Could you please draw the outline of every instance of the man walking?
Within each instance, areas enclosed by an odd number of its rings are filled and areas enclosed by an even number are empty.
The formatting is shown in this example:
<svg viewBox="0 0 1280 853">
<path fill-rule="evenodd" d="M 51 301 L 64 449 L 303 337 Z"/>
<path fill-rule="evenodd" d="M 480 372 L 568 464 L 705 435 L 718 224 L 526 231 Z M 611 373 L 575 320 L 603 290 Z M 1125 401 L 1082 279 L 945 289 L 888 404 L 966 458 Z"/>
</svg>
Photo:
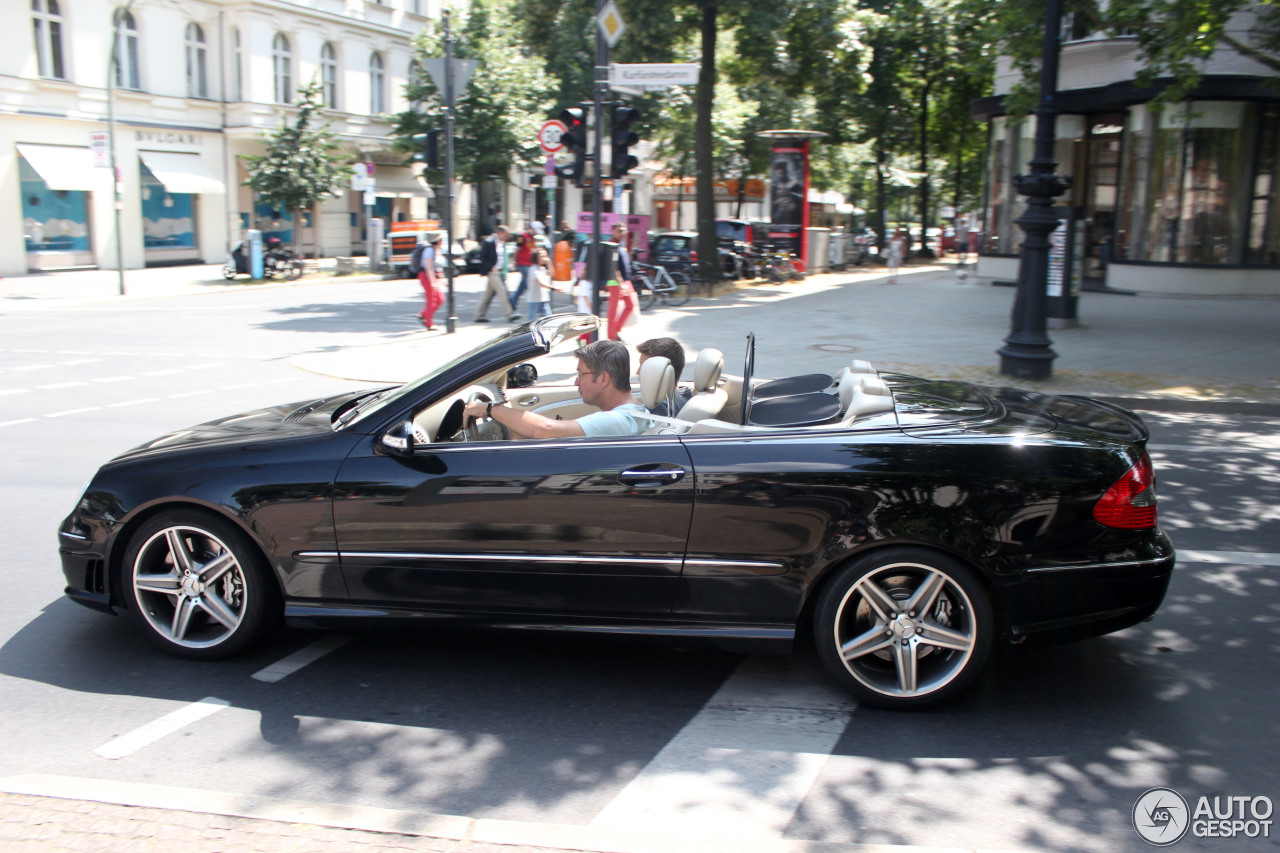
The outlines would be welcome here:
<svg viewBox="0 0 1280 853">
<path fill-rule="evenodd" d="M 480 273 L 487 278 L 486 288 L 477 305 L 474 322 L 481 323 L 489 322 L 486 315 L 491 301 L 497 296 L 501 308 L 505 311 L 509 322 L 514 322 L 518 319 L 505 286 L 499 260 L 504 250 L 504 244 L 509 237 L 508 229 L 502 225 L 497 225 L 493 234 L 482 242 L 480 256 Z"/>
</svg>

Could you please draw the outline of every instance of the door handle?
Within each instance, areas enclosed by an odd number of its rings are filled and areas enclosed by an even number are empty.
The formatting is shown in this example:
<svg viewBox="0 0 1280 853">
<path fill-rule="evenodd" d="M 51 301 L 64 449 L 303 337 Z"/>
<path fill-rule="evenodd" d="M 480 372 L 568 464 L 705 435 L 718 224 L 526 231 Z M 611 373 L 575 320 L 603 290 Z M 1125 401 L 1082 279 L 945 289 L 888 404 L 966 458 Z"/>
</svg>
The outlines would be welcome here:
<svg viewBox="0 0 1280 853">
<path fill-rule="evenodd" d="M 619 481 L 625 485 L 636 486 L 658 486 L 676 483 L 685 477 L 687 471 L 678 467 L 659 467 L 625 470 L 618 475 Z"/>
</svg>

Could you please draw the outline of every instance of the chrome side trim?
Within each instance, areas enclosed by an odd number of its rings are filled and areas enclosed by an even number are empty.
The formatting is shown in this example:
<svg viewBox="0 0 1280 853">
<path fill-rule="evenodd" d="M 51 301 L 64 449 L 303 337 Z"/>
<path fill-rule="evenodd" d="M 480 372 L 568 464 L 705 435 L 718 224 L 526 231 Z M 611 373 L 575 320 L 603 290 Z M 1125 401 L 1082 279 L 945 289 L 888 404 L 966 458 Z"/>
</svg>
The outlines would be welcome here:
<svg viewBox="0 0 1280 853">
<path fill-rule="evenodd" d="M 1031 568 L 1025 570 L 1024 574 L 1060 572 L 1067 572 L 1077 570 L 1101 569 L 1110 568 L 1153 567 L 1169 561 L 1169 556 L 1144 560 L 1067 565 Z"/>
<path fill-rule="evenodd" d="M 777 561 L 751 561 L 666 558 L 637 558 L 607 556 L 593 557 L 574 555 L 469 554 L 459 553 L 348 551 L 301 551 L 294 554 L 294 558 L 298 560 L 347 558 L 360 559 L 445 560 L 457 561 L 488 562 L 500 561 L 511 562 L 677 566 L 681 565 L 720 568 L 785 569 L 785 564 Z"/>
</svg>

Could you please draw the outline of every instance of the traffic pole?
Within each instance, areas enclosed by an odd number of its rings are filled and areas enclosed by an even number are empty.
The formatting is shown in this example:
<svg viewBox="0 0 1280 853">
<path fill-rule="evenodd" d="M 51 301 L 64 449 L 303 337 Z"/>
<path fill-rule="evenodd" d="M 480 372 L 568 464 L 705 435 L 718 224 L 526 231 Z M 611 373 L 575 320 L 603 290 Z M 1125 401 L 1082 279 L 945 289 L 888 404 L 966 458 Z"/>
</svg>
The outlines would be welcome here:
<svg viewBox="0 0 1280 853">
<path fill-rule="evenodd" d="M 453 38 L 451 33 L 449 9 L 445 9 L 442 13 L 445 37 L 445 139 L 446 143 L 444 217 L 448 316 L 446 322 L 446 334 L 455 333 L 457 324 L 454 281 L 453 246 L 454 154 L 454 107 Z"/>
</svg>

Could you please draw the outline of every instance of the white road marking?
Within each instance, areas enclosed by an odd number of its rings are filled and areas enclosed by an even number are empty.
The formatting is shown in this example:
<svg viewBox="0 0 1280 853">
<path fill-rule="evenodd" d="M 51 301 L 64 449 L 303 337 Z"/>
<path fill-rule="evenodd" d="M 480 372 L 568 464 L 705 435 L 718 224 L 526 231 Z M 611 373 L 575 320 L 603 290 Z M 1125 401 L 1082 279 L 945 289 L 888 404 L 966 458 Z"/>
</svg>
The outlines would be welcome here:
<svg viewBox="0 0 1280 853">
<path fill-rule="evenodd" d="M 108 759 L 120 759 L 185 727 L 229 706 L 230 702 L 213 697 L 207 697 L 199 701 L 188 705 L 157 719 L 127 734 L 121 736 L 94 750 L 95 754 Z"/>
<path fill-rule="evenodd" d="M 155 402 L 158 398 L 142 398 L 138 399 L 108 404 L 110 408 L 131 406 L 134 405 L 151 402 Z"/>
<path fill-rule="evenodd" d="M 1236 552 L 1224 551 L 1185 550 L 1177 549 L 1177 562 L 1184 563 L 1232 564 L 1274 567 L 1280 566 L 1280 553 Z"/>
<path fill-rule="evenodd" d="M 5 422 L 0 422 L 0 427 L 33 422 L 37 419 L 34 418 L 24 418 Z"/>
<path fill-rule="evenodd" d="M 203 389 L 170 395 L 169 394 L 168 399 L 177 399 L 194 396 L 212 393 L 212 389 Z"/>
<path fill-rule="evenodd" d="M 102 407 L 98 406 L 94 406 L 70 410 L 47 414 L 43 417 L 50 418 L 54 418 L 77 414 L 101 410 Z"/>
<path fill-rule="evenodd" d="M 82 358 L 63 362 L 62 361 L 61 366 L 73 366 L 103 361 L 101 358 Z"/>
<path fill-rule="evenodd" d="M 89 383 L 82 381 L 69 381 L 38 386 L 39 390 L 59 390 L 67 388 L 83 386 Z"/>
<path fill-rule="evenodd" d="M 13 395 L 18 394 L 29 393 L 29 389 L 5 389 L 0 391 L 0 395 Z"/>
<path fill-rule="evenodd" d="M 92 380 L 97 383 L 108 383 L 124 381 L 130 381 L 136 379 L 136 377 L 131 375 L 119 375 L 121 376 L 106 377 Z"/>
<path fill-rule="evenodd" d="M 164 370 L 159 370 L 139 374 L 142 376 L 153 377 L 176 374 L 182 372 L 177 369 L 166 369 Z"/>
<path fill-rule="evenodd" d="M 590 823 L 591 828 L 639 832 L 658 828 L 667 833 L 747 839 L 780 839 L 848 724 L 855 702 L 818 671 L 781 658 L 749 656 L 704 707 Z"/>
<path fill-rule="evenodd" d="M 54 366 L 50 364 L 37 364 L 33 365 L 27 365 L 7 368 L 15 372 L 22 371 L 27 371 L 48 369 Z"/>
<path fill-rule="evenodd" d="M 346 644 L 351 638 L 338 634 L 334 634 L 325 637 L 253 674 L 253 679 L 269 683 L 275 683 Z"/>
</svg>

